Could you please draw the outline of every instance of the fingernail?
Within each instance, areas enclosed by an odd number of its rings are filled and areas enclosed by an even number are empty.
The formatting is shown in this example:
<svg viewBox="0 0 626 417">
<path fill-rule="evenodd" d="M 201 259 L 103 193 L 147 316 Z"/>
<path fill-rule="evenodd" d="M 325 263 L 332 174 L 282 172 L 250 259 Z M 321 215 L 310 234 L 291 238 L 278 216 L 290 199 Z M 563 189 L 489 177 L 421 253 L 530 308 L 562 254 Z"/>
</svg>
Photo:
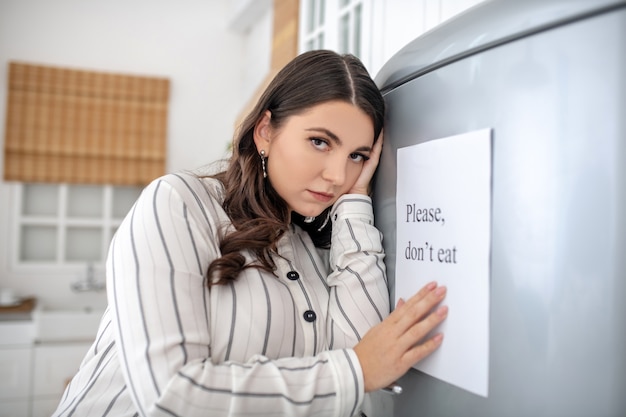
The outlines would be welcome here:
<svg viewBox="0 0 626 417">
<path fill-rule="evenodd" d="M 429 290 L 433 290 L 436 286 L 437 285 L 435 281 L 428 283 L 426 286 L 427 289 Z"/>
<path fill-rule="evenodd" d="M 445 294 L 445 293 L 447 289 L 445 286 L 440 286 L 436 289 L 435 294 L 437 295 L 441 295 Z"/>
<path fill-rule="evenodd" d="M 435 343 L 440 343 L 443 339 L 443 334 L 441 333 L 439 333 L 434 336 L 433 337 L 433 341 L 437 342 Z"/>
<path fill-rule="evenodd" d="M 447 315 L 448 311 L 448 307 L 446 306 L 441 306 L 436 310 L 436 314 L 440 316 L 440 317 L 444 317 Z"/>
</svg>

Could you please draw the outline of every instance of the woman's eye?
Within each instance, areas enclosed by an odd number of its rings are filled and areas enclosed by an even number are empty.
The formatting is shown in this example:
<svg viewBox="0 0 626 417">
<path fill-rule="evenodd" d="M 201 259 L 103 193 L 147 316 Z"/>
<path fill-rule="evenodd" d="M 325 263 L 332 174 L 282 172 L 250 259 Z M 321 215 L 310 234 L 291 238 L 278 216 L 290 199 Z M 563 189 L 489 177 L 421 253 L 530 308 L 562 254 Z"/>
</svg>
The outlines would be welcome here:
<svg viewBox="0 0 626 417">
<path fill-rule="evenodd" d="M 324 139 L 316 138 L 311 138 L 310 140 L 314 147 L 315 147 L 321 150 L 324 150 L 328 148 L 328 143 Z"/>
<path fill-rule="evenodd" d="M 361 162 L 366 161 L 370 158 L 360 153 L 353 153 L 351 154 L 350 155 L 350 159 L 354 162 L 360 163 Z"/>
</svg>

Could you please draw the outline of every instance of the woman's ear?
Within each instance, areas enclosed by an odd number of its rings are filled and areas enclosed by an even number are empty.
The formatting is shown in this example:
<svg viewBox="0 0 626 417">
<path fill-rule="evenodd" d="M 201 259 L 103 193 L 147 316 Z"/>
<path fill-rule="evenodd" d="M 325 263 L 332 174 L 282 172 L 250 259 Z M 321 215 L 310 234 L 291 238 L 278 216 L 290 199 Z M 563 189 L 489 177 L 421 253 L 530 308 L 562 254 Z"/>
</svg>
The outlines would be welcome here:
<svg viewBox="0 0 626 417">
<path fill-rule="evenodd" d="M 271 138 L 271 112 L 267 109 L 257 122 L 254 128 L 253 135 L 254 141 L 258 152 L 265 150 L 267 157 L 268 153 L 268 149 Z"/>
</svg>

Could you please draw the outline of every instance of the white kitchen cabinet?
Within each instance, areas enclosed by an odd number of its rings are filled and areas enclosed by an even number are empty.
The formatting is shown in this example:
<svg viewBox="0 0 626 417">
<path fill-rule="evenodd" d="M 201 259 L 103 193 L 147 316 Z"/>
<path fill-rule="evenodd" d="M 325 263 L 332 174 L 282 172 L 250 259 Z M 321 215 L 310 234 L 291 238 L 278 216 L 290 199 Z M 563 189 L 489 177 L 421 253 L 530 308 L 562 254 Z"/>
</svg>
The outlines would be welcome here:
<svg viewBox="0 0 626 417">
<path fill-rule="evenodd" d="M 22 400 L 12 400 L 0 399 L 0 417 L 27 417 L 30 415 L 29 410 L 29 403 L 26 399 Z"/>
<path fill-rule="evenodd" d="M 42 343 L 40 328 L 31 319 L 23 321 L 0 321 L 0 417 L 49 417 L 56 408 L 67 384 L 77 371 L 82 360 L 91 345 L 92 336 L 80 333 L 73 335 L 63 333 L 67 338 L 76 337 L 76 341 L 51 339 Z M 43 322 L 50 328 L 56 324 L 52 321 Z"/>
<path fill-rule="evenodd" d="M 50 416 L 58 404 L 67 384 L 77 371 L 82 359 L 92 343 L 86 342 L 76 342 L 72 343 L 55 343 L 35 345 L 33 362 L 34 372 L 32 397 L 33 403 L 32 417 L 46 417 Z"/>
<path fill-rule="evenodd" d="M 0 348 L 0 399 L 16 400 L 22 398 L 26 399 L 29 395 L 29 391 L 31 372 L 31 352 L 32 350 L 30 346 L 12 346 Z"/>
<path fill-rule="evenodd" d="M 50 417 L 57 407 L 59 403 L 59 398 L 53 397 L 47 397 L 45 398 L 34 399 L 32 402 L 32 408 L 31 417 Z"/>
<path fill-rule="evenodd" d="M 31 361 L 32 349 L 30 345 L 14 345 L 0 347 L 0 417 L 28 417 L 29 399 L 31 380 Z"/>
</svg>

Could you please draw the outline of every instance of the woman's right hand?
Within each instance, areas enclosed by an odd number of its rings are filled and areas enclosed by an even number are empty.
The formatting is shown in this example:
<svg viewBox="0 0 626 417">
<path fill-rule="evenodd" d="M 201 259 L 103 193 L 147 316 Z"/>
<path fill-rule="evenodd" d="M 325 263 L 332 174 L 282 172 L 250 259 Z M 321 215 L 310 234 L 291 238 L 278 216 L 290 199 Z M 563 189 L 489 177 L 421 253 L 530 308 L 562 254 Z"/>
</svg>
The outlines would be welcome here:
<svg viewBox="0 0 626 417">
<path fill-rule="evenodd" d="M 362 339 L 354 348 L 362 368 L 366 393 L 389 386 L 408 371 L 415 364 L 430 354 L 439 347 L 443 339 L 443 335 L 439 333 L 427 340 L 422 341 L 427 334 L 446 318 L 448 311 L 447 306 L 440 306 L 433 312 L 433 308 L 444 299 L 446 292 L 446 287 L 438 286 L 434 281 L 425 286 L 416 294 L 405 302 L 400 300 L 395 310 L 383 321 L 369 330 Z"/>
</svg>

